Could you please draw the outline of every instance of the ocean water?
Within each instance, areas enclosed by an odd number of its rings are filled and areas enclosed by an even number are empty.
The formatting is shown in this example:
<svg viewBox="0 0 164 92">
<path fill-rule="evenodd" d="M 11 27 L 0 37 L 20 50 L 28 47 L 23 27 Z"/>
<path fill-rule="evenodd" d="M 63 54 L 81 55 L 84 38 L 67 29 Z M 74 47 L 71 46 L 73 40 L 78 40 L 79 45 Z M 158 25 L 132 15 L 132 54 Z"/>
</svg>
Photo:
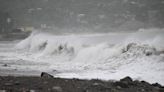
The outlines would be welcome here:
<svg viewBox="0 0 164 92">
<path fill-rule="evenodd" d="M 127 33 L 127 32 L 116 33 L 82 34 L 77 34 L 57 35 L 53 33 L 49 32 L 33 32 L 30 36 L 25 39 L 21 41 L 7 42 L 6 43 L 0 42 L 0 55 L 1 59 L 0 63 L 2 66 L 5 62 L 10 66 L 6 67 L 1 67 L 1 69 L 12 70 L 16 69 L 18 72 L 25 73 L 31 71 L 37 71 L 36 73 L 44 71 L 49 73 L 57 77 L 68 78 L 76 78 L 89 79 L 96 78 L 104 80 L 118 80 L 126 76 L 129 76 L 135 79 L 141 80 L 145 80 L 151 83 L 157 82 L 163 84 L 164 84 L 164 77 L 163 79 L 164 73 L 164 29 L 141 29 L 136 32 Z"/>
</svg>

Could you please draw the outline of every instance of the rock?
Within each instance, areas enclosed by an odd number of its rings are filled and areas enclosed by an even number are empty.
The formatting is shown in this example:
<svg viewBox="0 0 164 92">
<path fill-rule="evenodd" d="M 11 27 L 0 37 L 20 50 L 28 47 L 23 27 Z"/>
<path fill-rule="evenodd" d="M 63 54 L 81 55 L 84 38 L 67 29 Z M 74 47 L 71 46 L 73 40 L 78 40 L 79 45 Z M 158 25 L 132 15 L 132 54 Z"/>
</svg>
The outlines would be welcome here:
<svg viewBox="0 0 164 92">
<path fill-rule="evenodd" d="M 93 83 L 94 86 L 101 85 L 98 83 Z"/>
<path fill-rule="evenodd" d="M 57 86 L 54 86 L 52 89 L 56 92 L 63 92 L 61 87 Z"/>
<path fill-rule="evenodd" d="M 53 76 L 45 72 L 42 72 L 41 75 L 42 78 L 55 78 Z"/>
<path fill-rule="evenodd" d="M 111 88 L 110 87 L 106 87 L 105 85 L 97 83 L 95 83 L 89 86 L 85 89 L 84 88 L 84 92 L 111 92 Z"/>
<path fill-rule="evenodd" d="M 58 47 L 59 52 L 60 51 L 64 48 L 61 44 L 59 47 Z"/>
<path fill-rule="evenodd" d="M 149 56 L 153 54 L 152 52 L 147 52 L 145 53 L 147 57 L 148 56 Z"/>
<path fill-rule="evenodd" d="M 48 82 L 46 81 L 42 82 L 45 84 L 48 84 Z"/>
<path fill-rule="evenodd" d="M 30 92 L 35 92 L 35 90 L 30 90 Z"/>
<path fill-rule="evenodd" d="M 3 80 L 3 77 L 0 76 L 0 81 Z"/>
<path fill-rule="evenodd" d="M 119 81 L 124 82 L 130 83 L 133 82 L 132 78 L 131 78 L 128 76 L 124 78 Z"/>
<path fill-rule="evenodd" d="M 127 83 L 119 81 L 120 82 L 116 82 L 112 84 L 117 87 L 118 86 L 122 88 L 128 88 L 129 87 Z"/>
<path fill-rule="evenodd" d="M 18 85 L 19 85 L 21 84 L 17 81 L 13 84 Z"/>
<path fill-rule="evenodd" d="M 159 91 L 160 92 L 164 92 L 164 88 L 160 88 Z"/>
<path fill-rule="evenodd" d="M 119 86 L 115 87 L 118 89 L 121 89 L 121 87 Z"/>
<path fill-rule="evenodd" d="M 114 86 L 121 88 L 128 88 L 133 82 L 133 80 L 128 76 L 122 79 L 120 79 L 120 81 L 114 83 Z"/>
<path fill-rule="evenodd" d="M 162 86 L 161 85 L 157 83 L 153 83 L 152 86 L 161 88 Z"/>
<path fill-rule="evenodd" d="M 141 81 L 141 84 L 139 85 L 146 87 L 150 87 L 152 85 L 150 84 L 149 83 L 145 81 Z"/>
<path fill-rule="evenodd" d="M 30 92 L 30 89 L 26 88 L 22 87 L 24 88 L 21 88 L 21 91 L 24 92 Z"/>
<path fill-rule="evenodd" d="M 8 86 L 12 86 L 14 84 L 10 83 L 6 83 L 3 85 Z"/>
<path fill-rule="evenodd" d="M 5 90 L 0 90 L 0 92 L 8 92 Z"/>
<path fill-rule="evenodd" d="M 141 89 L 141 92 L 145 92 L 145 89 Z"/>
<path fill-rule="evenodd" d="M 133 83 L 135 86 L 140 85 L 140 81 L 139 80 L 135 80 L 134 82 L 133 80 Z"/>
</svg>

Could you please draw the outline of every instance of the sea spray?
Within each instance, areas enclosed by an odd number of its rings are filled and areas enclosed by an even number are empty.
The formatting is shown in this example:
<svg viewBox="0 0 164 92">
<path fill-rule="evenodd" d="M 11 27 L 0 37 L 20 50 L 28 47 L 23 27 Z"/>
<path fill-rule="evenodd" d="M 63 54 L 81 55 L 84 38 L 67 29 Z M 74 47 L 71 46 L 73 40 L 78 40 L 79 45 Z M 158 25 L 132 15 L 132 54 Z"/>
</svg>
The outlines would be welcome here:
<svg viewBox="0 0 164 92">
<path fill-rule="evenodd" d="M 50 66 L 44 70 L 56 70 L 60 72 L 59 74 L 55 74 L 55 76 L 64 77 L 92 78 L 113 79 L 119 79 L 125 76 L 132 76 L 133 78 L 146 80 L 150 82 L 159 82 L 164 84 L 164 78 L 163 80 L 164 72 L 164 56 L 163 58 L 164 50 L 163 42 L 164 40 L 164 33 L 163 29 L 147 29 L 149 30 L 142 29 L 137 32 L 131 33 L 113 33 L 90 35 L 58 35 L 52 34 L 48 32 L 40 32 L 30 36 L 24 40 L 18 43 L 16 47 L 24 50 L 26 47 L 28 54 L 28 58 L 35 59 L 32 61 L 39 61 L 48 63 Z M 23 54 L 25 58 L 27 54 Z M 45 69 L 39 67 L 43 70 Z M 103 76 L 98 76 L 101 74 Z"/>
</svg>

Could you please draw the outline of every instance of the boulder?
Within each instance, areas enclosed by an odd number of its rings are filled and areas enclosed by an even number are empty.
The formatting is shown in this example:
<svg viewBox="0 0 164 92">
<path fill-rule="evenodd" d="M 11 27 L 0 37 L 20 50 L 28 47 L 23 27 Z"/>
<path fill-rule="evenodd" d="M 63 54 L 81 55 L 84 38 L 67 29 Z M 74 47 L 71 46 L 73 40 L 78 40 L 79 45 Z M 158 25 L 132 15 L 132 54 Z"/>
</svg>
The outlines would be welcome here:
<svg viewBox="0 0 164 92">
<path fill-rule="evenodd" d="M 115 81 L 114 86 L 124 88 L 129 88 L 129 87 L 133 82 L 132 78 L 131 78 L 128 76 L 122 79 L 119 79 L 121 80 L 116 82 Z"/>
<path fill-rule="evenodd" d="M 119 81 L 124 82 L 130 83 L 133 82 L 132 78 L 131 78 L 128 76 L 124 78 Z"/>
<path fill-rule="evenodd" d="M 59 86 L 55 86 L 51 89 L 53 89 L 53 91 L 58 92 L 63 92 L 62 88 Z"/>
<path fill-rule="evenodd" d="M 45 72 L 42 72 L 41 75 L 42 78 L 55 78 L 53 76 Z"/>
<path fill-rule="evenodd" d="M 161 85 L 157 83 L 153 83 L 152 86 L 161 88 L 162 86 Z"/>
</svg>

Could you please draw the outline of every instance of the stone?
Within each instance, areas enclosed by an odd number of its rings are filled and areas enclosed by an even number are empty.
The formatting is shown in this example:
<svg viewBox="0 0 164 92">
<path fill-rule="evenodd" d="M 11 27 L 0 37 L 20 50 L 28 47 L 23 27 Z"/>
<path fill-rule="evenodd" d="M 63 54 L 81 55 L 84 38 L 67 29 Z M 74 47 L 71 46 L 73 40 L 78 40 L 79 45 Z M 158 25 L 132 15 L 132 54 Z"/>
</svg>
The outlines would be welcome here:
<svg viewBox="0 0 164 92">
<path fill-rule="evenodd" d="M 30 92 L 35 92 L 35 90 L 30 90 Z"/>
<path fill-rule="evenodd" d="M 141 84 L 140 85 L 148 87 L 149 86 L 151 86 L 151 84 L 149 84 L 149 83 L 145 81 L 141 81 Z"/>
<path fill-rule="evenodd" d="M 121 82 L 115 82 L 113 85 L 117 87 L 118 86 L 122 88 L 128 88 L 129 87 L 128 84 L 120 81 Z"/>
<path fill-rule="evenodd" d="M 118 89 L 121 89 L 121 87 L 119 86 L 115 87 Z"/>
<path fill-rule="evenodd" d="M 164 88 L 160 88 L 159 91 L 160 92 L 164 92 Z"/>
<path fill-rule="evenodd" d="M 0 90 L 0 92 L 8 92 L 5 90 Z"/>
<path fill-rule="evenodd" d="M 62 92 L 62 88 L 58 86 L 54 86 L 52 89 L 56 92 Z"/>
<path fill-rule="evenodd" d="M 159 88 L 162 87 L 161 85 L 157 83 L 153 83 L 152 86 L 159 87 Z"/>
<path fill-rule="evenodd" d="M 145 89 L 141 89 L 141 92 L 145 92 Z"/>
<path fill-rule="evenodd" d="M 42 78 L 55 78 L 53 76 L 45 72 L 42 72 L 41 75 Z"/>
<path fill-rule="evenodd" d="M 129 86 L 133 84 L 133 82 L 132 78 L 131 78 L 128 76 L 122 79 L 119 79 L 121 80 L 113 83 L 114 85 L 115 86 L 121 88 L 129 88 Z"/>
<path fill-rule="evenodd" d="M 124 82 L 130 83 L 133 82 L 132 78 L 131 78 L 128 76 L 124 78 L 119 81 Z"/>
<path fill-rule="evenodd" d="M 111 88 L 106 86 L 102 84 L 96 83 L 93 84 L 89 86 L 85 89 L 84 88 L 84 92 L 111 92 Z"/>
<path fill-rule="evenodd" d="M 3 85 L 8 86 L 12 86 L 14 84 L 10 83 L 6 83 Z"/>
<path fill-rule="evenodd" d="M 17 81 L 13 84 L 18 85 L 19 85 L 21 84 Z"/>
</svg>

